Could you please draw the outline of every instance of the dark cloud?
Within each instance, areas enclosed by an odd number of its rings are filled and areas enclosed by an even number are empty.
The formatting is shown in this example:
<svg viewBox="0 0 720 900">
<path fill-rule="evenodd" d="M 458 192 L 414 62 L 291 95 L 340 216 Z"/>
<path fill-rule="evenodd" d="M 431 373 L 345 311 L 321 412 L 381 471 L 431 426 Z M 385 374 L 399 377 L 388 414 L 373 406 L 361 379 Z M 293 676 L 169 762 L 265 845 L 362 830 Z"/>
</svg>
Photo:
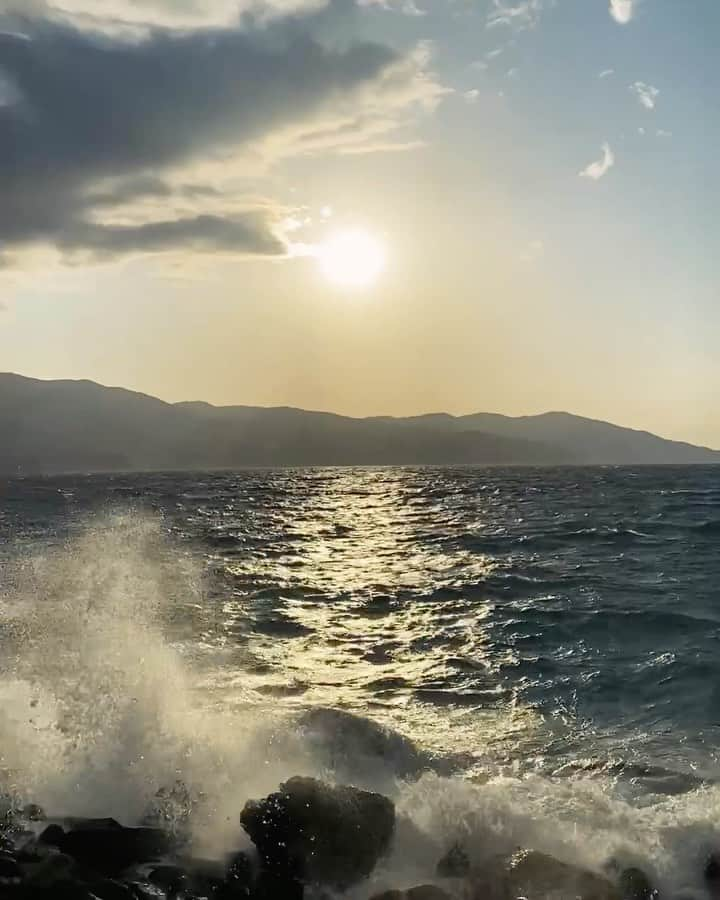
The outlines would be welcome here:
<svg viewBox="0 0 720 900">
<path fill-rule="evenodd" d="M 283 253 L 284 244 L 270 232 L 267 221 L 260 214 L 250 213 L 240 217 L 233 218 L 205 215 L 148 223 L 139 226 L 81 225 L 68 228 L 58 239 L 58 245 L 69 250 L 85 250 L 98 256 L 161 251 L 181 248 L 198 250 L 237 251 L 239 247 L 246 252 L 267 255 Z"/>
<path fill-rule="evenodd" d="M 132 225 L 96 224 L 98 207 L 126 203 L 143 197 L 170 198 L 174 193 L 165 176 L 168 169 L 187 162 L 213 158 L 303 119 L 378 78 L 398 60 L 391 50 L 368 42 L 340 49 L 326 47 L 294 26 L 186 32 L 156 31 L 136 40 L 88 33 L 46 21 L 24 25 L 25 34 L 0 32 L 0 70 L 12 101 L 0 105 L 0 246 L 45 242 L 67 249 L 81 247 L 104 254 L 194 246 L 273 254 L 283 251 L 264 213 L 189 215 Z M 184 198 L 210 196 L 214 190 L 196 184 L 182 190 Z"/>
</svg>

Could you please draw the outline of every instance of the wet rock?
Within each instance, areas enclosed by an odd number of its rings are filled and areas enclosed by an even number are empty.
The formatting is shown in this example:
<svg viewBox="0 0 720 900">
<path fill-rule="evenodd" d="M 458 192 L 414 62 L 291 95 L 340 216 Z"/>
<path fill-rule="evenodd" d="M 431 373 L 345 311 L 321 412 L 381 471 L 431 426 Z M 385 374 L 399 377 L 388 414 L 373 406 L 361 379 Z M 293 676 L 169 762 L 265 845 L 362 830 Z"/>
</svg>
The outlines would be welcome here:
<svg viewBox="0 0 720 900">
<path fill-rule="evenodd" d="M 59 848 L 64 840 L 65 832 L 63 828 L 56 824 L 51 824 L 46 827 L 38 837 L 38 843 Z"/>
<path fill-rule="evenodd" d="M 255 884 L 252 895 L 253 900 L 303 900 L 304 894 L 303 884 L 297 879 L 283 875 L 278 875 L 272 872 L 262 872 Z"/>
<path fill-rule="evenodd" d="M 148 882 L 159 887 L 171 897 L 179 893 L 186 885 L 188 881 L 188 877 L 184 870 L 177 866 L 167 865 L 155 867 L 148 875 Z"/>
<path fill-rule="evenodd" d="M 22 817 L 25 821 L 32 822 L 41 822 L 46 820 L 46 815 L 42 807 L 37 804 L 31 804 L 33 803 L 24 805 L 22 812 Z"/>
<path fill-rule="evenodd" d="M 22 869 L 16 860 L 11 855 L 4 853 L 0 853 L 0 879 L 8 879 L 21 878 L 24 874 Z"/>
<path fill-rule="evenodd" d="M 124 828 L 118 821 L 113 818 L 108 817 L 102 818 L 89 818 L 69 817 L 62 820 L 66 829 L 71 830 L 79 830 L 81 829 L 86 831 L 93 830 L 105 831 L 110 830 L 120 831 Z"/>
<path fill-rule="evenodd" d="M 405 891 L 397 890 L 390 890 L 373 896 L 370 900 L 452 900 L 452 897 L 444 890 L 434 885 L 422 885 Z"/>
<path fill-rule="evenodd" d="M 65 833 L 59 844 L 61 850 L 91 870 L 103 875 L 112 877 L 134 864 L 157 861 L 172 849 L 172 843 L 167 834 L 159 829 L 147 827 L 127 828 L 111 820 L 89 820 L 76 823 L 69 832 Z"/>
<path fill-rule="evenodd" d="M 705 882 L 712 897 L 720 897 L 720 854 L 716 853 L 712 853 L 708 858 L 705 865 L 704 874 Z"/>
<path fill-rule="evenodd" d="M 393 803 L 383 796 L 349 787 L 333 787 L 312 778 L 296 777 L 281 785 L 280 790 L 261 801 L 248 801 L 241 816 L 241 823 L 258 850 L 266 872 L 308 883 L 326 884 L 342 889 L 369 876 L 381 856 L 388 850 L 394 829 L 395 815 Z"/>
<path fill-rule="evenodd" d="M 134 900 L 163 900 L 161 891 L 157 888 L 144 882 L 138 882 L 134 880 L 127 880 L 122 883 L 131 889 L 133 893 Z M 209 893 L 201 896 L 206 899 L 214 896 Z"/>
<path fill-rule="evenodd" d="M 39 861 L 38 863 L 24 866 L 25 875 L 27 884 L 40 888 L 52 888 L 59 883 L 71 882 L 74 878 L 76 867 L 75 862 L 72 858 L 61 853 L 55 853 Z"/>
<path fill-rule="evenodd" d="M 25 884 L 18 885 L 13 891 L 2 894 L 2 900 L 97 900 L 85 884 L 70 879 L 63 881 L 59 881 L 50 887 L 42 887 Z"/>
<path fill-rule="evenodd" d="M 411 889 L 406 892 L 406 896 L 407 900 L 453 900 L 448 893 L 435 885 L 423 885 Z"/>
<path fill-rule="evenodd" d="M 113 880 L 105 880 L 98 883 L 93 883 L 90 889 L 93 896 L 100 900 L 138 900 L 138 894 L 134 887 L 128 884 Z"/>
<path fill-rule="evenodd" d="M 473 873 L 469 881 L 470 889 L 468 896 L 472 900 L 511 900 L 518 897 L 529 897 L 533 900 L 554 900 L 559 897 L 575 898 L 579 900 L 622 900 L 619 890 L 607 879 L 593 872 L 564 863 L 548 855 L 534 851 L 520 851 L 508 858 L 497 858 L 488 862 L 480 872 Z"/>
<path fill-rule="evenodd" d="M 217 895 L 219 900 L 241 900 L 251 896 L 254 882 L 254 872 L 251 860 L 246 853 L 240 852 L 229 857 L 224 879 Z"/>
<path fill-rule="evenodd" d="M 424 771 L 434 768 L 432 758 L 418 749 L 410 739 L 369 719 L 336 709 L 320 707 L 311 709 L 303 715 L 301 722 L 310 740 L 316 742 L 319 750 L 330 755 L 330 761 L 335 769 L 341 771 L 355 771 L 365 768 L 375 772 L 380 764 L 402 778 L 417 777 Z"/>
<path fill-rule="evenodd" d="M 522 851 L 512 857 L 509 873 L 510 886 L 514 896 L 527 896 L 540 897 L 558 894 L 582 898 L 582 900 L 620 900 L 619 893 L 612 883 L 596 873 L 567 864 L 547 855 L 533 851 Z"/>
<path fill-rule="evenodd" d="M 470 871 L 470 861 L 468 856 L 459 844 L 455 844 L 448 852 L 438 863 L 436 870 L 439 877 L 444 878 L 461 878 L 467 876 Z"/>
<path fill-rule="evenodd" d="M 619 888 L 623 900 L 654 900 L 658 897 L 658 893 L 653 887 L 649 879 L 643 871 L 633 866 L 622 871 L 619 878 Z"/>
</svg>

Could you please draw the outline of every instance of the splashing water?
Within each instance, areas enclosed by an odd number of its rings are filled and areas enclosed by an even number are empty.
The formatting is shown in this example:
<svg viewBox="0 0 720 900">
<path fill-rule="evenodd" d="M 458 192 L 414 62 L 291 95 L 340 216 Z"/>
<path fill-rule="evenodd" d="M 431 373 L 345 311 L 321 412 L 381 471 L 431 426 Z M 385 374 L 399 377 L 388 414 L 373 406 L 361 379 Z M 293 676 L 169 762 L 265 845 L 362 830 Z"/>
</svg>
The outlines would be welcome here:
<svg viewBox="0 0 720 900">
<path fill-rule="evenodd" d="M 126 822 L 138 822 L 159 791 L 181 782 L 195 801 L 202 798 L 199 826 L 204 841 L 238 842 L 238 813 L 248 795 L 273 789 L 292 767 L 313 768 L 290 739 L 280 748 L 265 715 L 263 724 L 204 709 L 192 690 L 192 677 L 180 649 L 165 638 L 174 618 L 192 609 L 202 595 L 201 569 L 191 557 L 171 550 L 159 519 L 126 514 L 93 523 L 77 541 L 25 560 L 11 572 L 2 605 L 3 679 L 0 683 L 0 761 L 13 792 L 65 815 L 112 816 Z"/>
<path fill-rule="evenodd" d="M 340 763 L 301 727 L 288 709 L 276 704 L 224 707 L 202 690 L 205 675 L 182 636 L 192 624 L 196 610 L 208 607 L 205 562 L 171 538 L 162 517 L 126 513 L 94 518 L 80 533 L 61 544 L 12 559 L 5 569 L 0 607 L 0 777 L 18 798 L 39 802 L 54 814 L 112 816 L 130 824 L 139 821 L 160 796 L 161 815 L 172 824 L 190 814 L 196 851 L 215 855 L 243 845 L 238 815 L 246 799 L 265 795 L 293 774 L 335 777 Z M 361 755 L 362 728 L 344 749 L 342 777 L 393 796 L 400 820 L 394 850 L 367 884 L 355 889 L 358 900 L 380 888 L 426 882 L 433 877 L 435 862 L 458 840 L 477 865 L 494 854 L 528 846 L 600 871 L 610 857 L 645 868 L 665 892 L 689 888 L 702 894 L 702 860 L 720 844 L 720 789 L 709 784 L 674 796 L 648 794 L 640 800 L 611 777 L 591 777 L 581 770 L 567 777 L 488 771 L 483 780 L 425 774 L 417 780 L 394 777 L 390 759 L 376 758 L 374 770 Z"/>
</svg>

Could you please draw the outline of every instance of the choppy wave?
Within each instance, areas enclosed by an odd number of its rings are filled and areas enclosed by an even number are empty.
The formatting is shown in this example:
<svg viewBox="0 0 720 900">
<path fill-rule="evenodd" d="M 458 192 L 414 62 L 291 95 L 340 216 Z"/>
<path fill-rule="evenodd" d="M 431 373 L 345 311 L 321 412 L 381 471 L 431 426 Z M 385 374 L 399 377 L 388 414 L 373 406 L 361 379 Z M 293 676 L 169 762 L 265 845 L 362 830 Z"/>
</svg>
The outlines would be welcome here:
<svg viewBox="0 0 720 900">
<path fill-rule="evenodd" d="M 219 853 L 242 840 L 237 815 L 248 797 L 265 795 L 291 774 L 311 774 L 372 787 L 393 797 L 402 816 L 393 855 L 360 892 L 428 880 L 430 864 L 458 840 L 477 861 L 525 845 L 598 869 L 611 857 L 641 865 L 665 891 L 702 890 L 702 860 L 720 844 L 720 789 L 717 784 L 719 620 L 714 598 L 718 564 L 709 542 L 691 538 L 710 521 L 707 508 L 681 516 L 661 473 L 641 473 L 629 489 L 617 472 L 575 474 L 572 490 L 555 475 L 536 475 L 535 491 L 527 491 L 527 473 L 407 472 L 254 473 L 212 476 L 194 490 L 192 478 L 100 479 L 5 485 L 0 623 L 0 767 L 4 790 L 66 815 L 111 815 L 127 823 L 139 820 L 159 788 L 181 781 L 192 798 L 192 829 L 199 853 Z M 616 541 L 577 539 L 577 529 L 557 523 L 558 515 L 576 523 L 582 509 L 599 521 L 587 529 L 617 529 L 629 542 L 619 554 Z M 471 548 L 467 534 L 503 527 L 508 551 Z M 662 553 L 644 537 L 667 503 L 673 503 L 674 525 L 664 533 Z M 562 549 L 542 550 L 542 525 L 563 540 Z M 671 481 L 715 479 L 714 472 L 673 473 Z M 126 507 L 130 489 L 143 499 L 143 506 Z M 607 496 L 599 506 L 589 504 L 601 487 Z M 445 490 L 422 486 L 447 478 Z"/>
</svg>

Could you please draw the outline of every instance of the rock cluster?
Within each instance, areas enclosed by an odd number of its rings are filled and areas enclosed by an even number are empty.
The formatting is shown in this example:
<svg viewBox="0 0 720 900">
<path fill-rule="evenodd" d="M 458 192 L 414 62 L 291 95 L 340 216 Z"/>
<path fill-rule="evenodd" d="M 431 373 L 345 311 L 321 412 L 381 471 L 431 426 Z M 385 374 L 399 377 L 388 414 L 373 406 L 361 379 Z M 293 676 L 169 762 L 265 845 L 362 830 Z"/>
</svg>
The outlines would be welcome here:
<svg viewBox="0 0 720 900">
<path fill-rule="evenodd" d="M 48 824 L 38 835 L 15 824 L 7 831 L 0 852 L 0 900 L 187 900 L 290 900 L 303 898 L 307 884 L 342 890 L 369 876 L 391 843 L 396 818 L 393 803 L 381 795 L 343 786 L 335 787 L 311 778 L 292 778 L 264 800 L 247 802 L 240 821 L 256 847 L 256 860 L 239 851 L 222 862 L 187 859 L 182 856 L 183 845 L 170 830 L 149 826 L 127 827 L 112 819 L 66 819 Z M 34 808 L 33 822 L 43 819 L 41 813 Z"/>
<path fill-rule="evenodd" d="M 253 856 L 240 851 L 221 861 L 192 859 L 184 855 L 185 845 L 171 829 L 154 826 L 127 827 L 112 819 L 66 819 L 46 823 L 40 807 L 29 807 L 11 827 L 0 828 L 0 900 L 246 900 L 301 900 L 305 897 L 336 897 L 368 878 L 391 848 L 395 826 L 395 808 L 383 795 L 345 786 L 333 786 L 312 778 L 293 777 L 264 799 L 246 803 L 239 821 L 256 848 Z M 659 895 L 644 871 L 609 863 L 603 875 L 529 849 L 474 865 L 462 846 L 454 844 L 436 864 L 434 884 L 402 885 L 375 894 L 371 900 L 658 900 Z M 717 857 L 709 858 L 704 874 L 710 896 L 718 896 L 720 864 Z"/>
</svg>

